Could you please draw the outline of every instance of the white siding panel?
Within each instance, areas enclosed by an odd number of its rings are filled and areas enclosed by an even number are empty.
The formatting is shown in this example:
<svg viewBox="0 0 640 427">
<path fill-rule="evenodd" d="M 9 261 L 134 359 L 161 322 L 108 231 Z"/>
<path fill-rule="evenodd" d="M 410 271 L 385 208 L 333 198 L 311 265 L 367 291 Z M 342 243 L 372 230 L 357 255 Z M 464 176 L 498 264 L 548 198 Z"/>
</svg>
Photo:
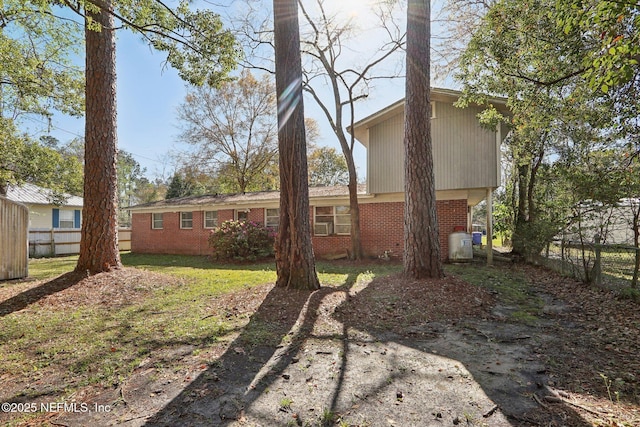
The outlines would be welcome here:
<svg viewBox="0 0 640 427">
<path fill-rule="evenodd" d="M 370 134 L 369 151 L 369 176 L 368 180 L 370 193 L 382 193 L 399 192 L 404 191 L 404 151 L 403 146 L 404 118 L 404 114 L 398 114 L 388 120 L 373 127 L 369 130 Z"/>
<path fill-rule="evenodd" d="M 482 129 L 476 116 L 482 109 L 475 107 L 460 109 L 447 102 L 437 102 L 437 117 L 431 120 L 436 190 L 448 190 L 499 187 L 498 162 L 496 144 L 496 133 Z M 403 112 L 369 129 L 368 177 L 370 193 L 404 192 L 404 151 L 403 147 L 404 115 Z"/>
<path fill-rule="evenodd" d="M 481 128 L 476 116 L 482 110 L 473 107 L 462 109 L 455 107 L 449 103 L 438 103 L 438 118 L 432 120 L 432 135 L 434 147 L 434 168 L 436 180 L 436 189 L 441 190 L 494 187 L 498 187 L 497 176 L 496 141 L 495 133 Z"/>
</svg>

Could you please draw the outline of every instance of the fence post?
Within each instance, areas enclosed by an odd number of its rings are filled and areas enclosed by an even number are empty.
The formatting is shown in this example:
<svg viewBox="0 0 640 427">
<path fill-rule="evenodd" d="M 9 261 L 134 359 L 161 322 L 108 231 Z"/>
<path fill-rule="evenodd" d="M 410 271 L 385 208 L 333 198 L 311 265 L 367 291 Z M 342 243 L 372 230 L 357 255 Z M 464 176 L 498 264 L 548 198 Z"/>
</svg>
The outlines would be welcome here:
<svg viewBox="0 0 640 427">
<path fill-rule="evenodd" d="M 51 233 L 50 240 L 51 250 L 50 248 L 51 253 L 50 256 L 54 257 L 56 256 L 55 249 L 55 229 L 53 228 L 51 228 Z"/>
<path fill-rule="evenodd" d="M 601 237 L 597 233 L 594 237 L 594 241 L 595 261 L 593 269 L 594 279 L 596 285 L 599 286 L 602 284 L 602 277 L 601 254 Z"/>
</svg>

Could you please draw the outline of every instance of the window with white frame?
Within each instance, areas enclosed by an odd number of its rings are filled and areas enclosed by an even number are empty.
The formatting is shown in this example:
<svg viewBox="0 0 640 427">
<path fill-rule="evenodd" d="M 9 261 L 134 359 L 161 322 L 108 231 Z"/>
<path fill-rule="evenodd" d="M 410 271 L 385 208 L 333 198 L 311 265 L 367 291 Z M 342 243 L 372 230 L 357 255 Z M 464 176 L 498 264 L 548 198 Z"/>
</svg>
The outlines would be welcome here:
<svg viewBox="0 0 640 427">
<path fill-rule="evenodd" d="M 249 210 L 247 209 L 243 209 L 245 210 L 235 210 L 234 212 L 234 216 L 236 221 L 248 221 L 249 214 Z"/>
<path fill-rule="evenodd" d="M 163 214 L 161 213 L 152 213 L 152 229 L 163 229 Z"/>
<path fill-rule="evenodd" d="M 204 214 L 204 228 L 214 228 L 218 226 L 218 212 L 216 211 L 205 211 Z"/>
<path fill-rule="evenodd" d="M 193 228 L 193 212 L 180 212 L 180 228 L 183 229 L 189 229 Z"/>
<path fill-rule="evenodd" d="M 74 228 L 74 211 L 70 210 L 62 210 L 62 208 L 59 212 L 59 228 Z"/>
<path fill-rule="evenodd" d="M 319 236 L 326 236 L 335 234 L 340 235 L 350 235 L 350 206 L 316 206 L 314 209 L 314 235 Z"/>
<path fill-rule="evenodd" d="M 279 208 L 269 208 L 265 209 L 265 226 L 274 230 L 275 231 L 277 231 L 279 227 Z"/>
</svg>

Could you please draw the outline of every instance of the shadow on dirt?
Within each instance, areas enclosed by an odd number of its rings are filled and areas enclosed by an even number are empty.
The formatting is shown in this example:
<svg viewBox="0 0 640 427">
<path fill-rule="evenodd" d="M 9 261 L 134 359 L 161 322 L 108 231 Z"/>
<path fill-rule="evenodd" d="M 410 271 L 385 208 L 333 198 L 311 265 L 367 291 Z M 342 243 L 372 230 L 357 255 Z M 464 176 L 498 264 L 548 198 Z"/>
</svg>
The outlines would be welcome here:
<svg viewBox="0 0 640 427">
<path fill-rule="evenodd" d="M 364 289 L 357 289 L 357 274 L 351 276 L 338 288 L 324 288 L 312 293 L 273 288 L 239 336 L 216 361 L 142 425 L 155 427 L 180 425 L 199 426 L 257 425 L 266 426 L 329 426 L 341 422 L 353 426 L 419 425 L 561 426 L 585 427 L 589 425 L 568 404 L 545 402 L 548 381 L 542 355 L 536 351 L 543 340 L 547 339 L 545 330 L 538 327 L 486 318 L 482 319 L 459 316 L 410 326 L 387 329 L 375 328 L 366 318 L 348 315 L 369 309 L 371 300 L 377 298 L 385 280 L 375 279 Z M 426 310 L 430 308 L 423 306 L 413 309 Z M 321 316 L 323 325 L 317 324 Z"/>
<path fill-rule="evenodd" d="M 326 296 L 339 291 L 335 288 L 323 288 L 312 293 L 287 289 L 273 288 L 238 337 L 215 363 L 208 372 L 203 373 L 158 413 L 146 421 L 146 426 L 203 425 L 223 425 L 241 418 L 245 408 L 261 395 L 267 392 L 273 382 L 286 376 L 283 372 L 293 364 L 298 363 L 297 353 L 311 334 L 320 304 Z M 356 275 L 350 275 L 341 289 L 355 282 Z M 305 320 L 298 323 L 300 316 Z"/>
<path fill-rule="evenodd" d="M 81 273 L 71 272 L 62 275 L 37 287 L 31 288 L 0 303 L 0 317 L 2 317 L 23 309 L 36 302 L 42 299 L 71 287 L 78 283 L 87 276 Z"/>
</svg>

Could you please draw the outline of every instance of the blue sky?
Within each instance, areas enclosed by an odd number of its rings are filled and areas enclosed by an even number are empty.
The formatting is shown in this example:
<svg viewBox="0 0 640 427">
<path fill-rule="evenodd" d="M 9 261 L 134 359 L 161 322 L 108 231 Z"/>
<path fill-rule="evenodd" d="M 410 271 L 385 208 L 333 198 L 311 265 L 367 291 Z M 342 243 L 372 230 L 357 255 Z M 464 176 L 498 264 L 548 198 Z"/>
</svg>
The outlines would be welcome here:
<svg viewBox="0 0 640 427">
<path fill-rule="evenodd" d="M 175 70 L 163 64 L 164 58 L 162 53 L 154 52 L 136 35 L 122 31 L 118 34 L 117 53 L 117 71 L 118 144 L 119 148 L 133 154 L 135 159 L 146 169 L 146 174 L 150 179 L 159 176 L 169 177 L 173 171 L 173 166 L 169 157 L 170 150 L 181 150 L 181 144 L 177 140 L 179 129 L 177 111 L 187 92 L 187 85 L 180 79 Z M 402 98 L 404 91 L 403 81 L 378 83 L 377 88 L 368 99 L 360 103 L 356 112 L 356 121 Z M 50 134 L 65 143 L 77 136 L 84 136 L 84 120 L 60 115 L 54 115 Z M 305 98 L 305 108 L 306 116 L 316 119 L 320 125 L 321 135 L 318 145 L 332 146 L 339 150 L 339 145 L 322 114 L 310 98 Z M 366 152 L 360 145 L 355 152 L 359 176 L 365 177 L 366 172 Z M 42 123 L 27 122 L 31 132 L 46 132 L 47 126 Z"/>
<path fill-rule="evenodd" d="M 160 177 L 168 178 L 175 170 L 168 153 L 181 149 L 181 145 L 177 140 L 179 129 L 177 111 L 187 91 L 187 87 L 178 76 L 176 71 L 163 64 L 164 57 L 162 53 L 154 52 L 136 35 L 130 32 L 120 31 L 118 35 L 117 54 L 118 89 L 117 95 L 118 117 L 118 147 L 131 153 L 146 171 L 146 175 L 150 178 Z M 356 111 L 356 120 L 361 119 L 395 102 L 404 96 L 404 81 L 400 79 L 392 80 L 379 80 L 367 99 L 357 104 Z M 76 137 L 84 135 L 84 120 L 57 115 L 52 120 L 50 133 L 64 143 Z M 332 146 L 340 151 L 338 143 L 320 110 L 310 98 L 305 98 L 305 116 L 316 119 L 320 125 L 321 135 L 318 145 Z M 366 152 L 361 145 L 357 144 L 355 158 L 360 180 L 366 175 Z M 47 127 L 44 123 L 28 122 L 28 128 L 34 133 L 47 131 Z"/>
</svg>

